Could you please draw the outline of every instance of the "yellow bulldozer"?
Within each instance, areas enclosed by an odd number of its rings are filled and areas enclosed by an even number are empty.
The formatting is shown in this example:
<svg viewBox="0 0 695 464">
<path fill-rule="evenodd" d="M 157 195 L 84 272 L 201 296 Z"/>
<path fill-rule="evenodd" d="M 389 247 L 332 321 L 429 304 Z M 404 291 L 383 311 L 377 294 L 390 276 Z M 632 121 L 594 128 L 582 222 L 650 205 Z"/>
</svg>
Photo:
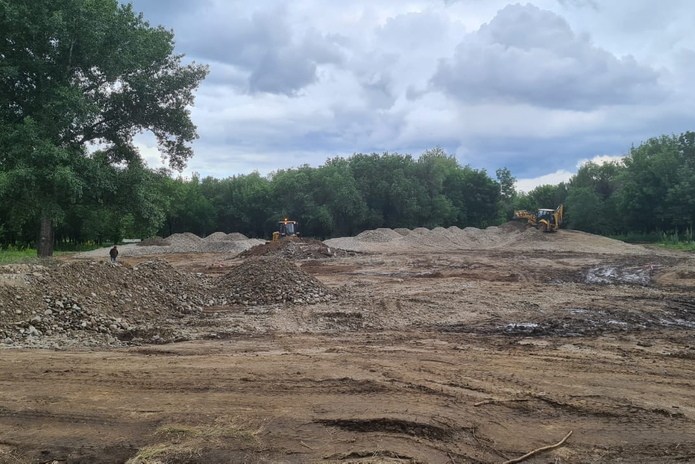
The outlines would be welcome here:
<svg viewBox="0 0 695 464">
<path fill-rule="evenodd" d="M 284 219 L 278 222 L 278 230 L 273 233 L 272 238 L 273 243 L 283 237 L 294 236 L 299 236 L 299 224 L 297 221 L 289 220 L 288 218 L 284 218 Z"/>
<path fill-rule="evenodd" d="M 558 230 L 562 224 L 564 209 L 563 204 L 554 209 L 540 209 L 535 213 L 524 210 L 515 211 L 514 215 L 514 219 L 526 219 L 528 224 L 532 227 L 534 227 L 543 232 L 554 232 Z"/>
</svg>

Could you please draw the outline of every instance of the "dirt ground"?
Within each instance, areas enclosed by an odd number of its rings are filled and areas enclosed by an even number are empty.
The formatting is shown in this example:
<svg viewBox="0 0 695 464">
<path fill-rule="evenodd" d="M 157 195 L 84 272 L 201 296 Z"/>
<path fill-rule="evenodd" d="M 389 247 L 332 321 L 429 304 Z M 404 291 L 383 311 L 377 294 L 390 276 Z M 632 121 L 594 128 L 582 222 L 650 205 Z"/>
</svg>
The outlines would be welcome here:
<svg viewBox="0 0 695 464">
<path fill-rule="evenodd" d="M 420 248 L 373 251 L 323 259 L 301 259 L 295 264 L 338 295 L 334 301 L 289 305 L 217 305 L 161 323 L 188 335 L 181 342 L 117 347 L 42 349 L 6 349 L 0 351 L 0 463 L 142 464 L 165 463 L 430 463 L 435 464 L 502 463 L 570 437 L 560 446 L 529 456 L 524 463 L 695 463 L 695 259 L 689 254 L 620 245 L 590 248 L 591 236 L 564 230 L 523 246 L 449 250 Z M 169 254 L 165 258 L 176 270 L 219 277 L 243 261 L 241 257 L 204 253 Z M 148 258 L 141 256 L 127 260 L 131 266 Z"/>
</svg>

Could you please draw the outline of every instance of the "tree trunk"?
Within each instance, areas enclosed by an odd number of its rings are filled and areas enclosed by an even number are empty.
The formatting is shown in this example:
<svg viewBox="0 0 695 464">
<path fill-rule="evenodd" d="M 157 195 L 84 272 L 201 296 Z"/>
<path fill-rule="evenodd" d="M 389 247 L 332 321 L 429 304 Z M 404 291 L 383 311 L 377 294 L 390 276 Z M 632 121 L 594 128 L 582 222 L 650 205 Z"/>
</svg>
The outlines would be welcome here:
<svg viewBox="0 0 695 464">
<path fill-rule="evenodd" d="M 41 218 L 39 241 L 37 247 L 37 254 L 39 258 L 45 258 L 53 256 L 53 229 L 52 218 L 43 215 Z"/>
</svg>

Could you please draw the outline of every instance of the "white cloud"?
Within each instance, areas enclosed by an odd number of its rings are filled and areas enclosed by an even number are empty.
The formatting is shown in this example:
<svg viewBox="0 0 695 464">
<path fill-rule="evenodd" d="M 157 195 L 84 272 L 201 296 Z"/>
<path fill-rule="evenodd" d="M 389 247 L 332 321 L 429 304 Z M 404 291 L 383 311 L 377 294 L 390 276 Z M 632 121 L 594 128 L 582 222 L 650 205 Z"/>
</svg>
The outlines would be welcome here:
<svg viewBox="0 0 695 464">
<path fill-rule="evenodd" d="M 597 165 L 600 165 L 612 163 L 621 163 L 625 156 L 598 155 L 590 159 L 584 159 L 580 160 L 577 164 L 577 169 L 581 168 L 584 165 L 590 162 Z"/>
<path fill-rule="evenodd" d="M 564 170 L 558 170 L 558 171 L 533 178 L 518 179 L 515 185 L 516 191 L 528 193 L 540 185 L 557 185 L 563 182 L 567 182 L 575 173 Z"/>
<path fill-rule="evenodd" d="M 442 60 L 432 82 L 435 87 L 465 102 L 497 102 L 508 105 L 526 103 L 543 108 L 589 110 L 607 105 L 628 104 L 647 101 L 655 101 L 664 94 L 658 83 L 659 74 L 648 67 L 640 64 L 631 56 L 617 58 L 609 52 L 593 45 L 588 38 L 575 35 L 567 21 L 553 12 L 530 5 L 515 4 L 505 7 L 490 22 L 465 38 L 458 46 L 453 58 Z"/>
</svg>

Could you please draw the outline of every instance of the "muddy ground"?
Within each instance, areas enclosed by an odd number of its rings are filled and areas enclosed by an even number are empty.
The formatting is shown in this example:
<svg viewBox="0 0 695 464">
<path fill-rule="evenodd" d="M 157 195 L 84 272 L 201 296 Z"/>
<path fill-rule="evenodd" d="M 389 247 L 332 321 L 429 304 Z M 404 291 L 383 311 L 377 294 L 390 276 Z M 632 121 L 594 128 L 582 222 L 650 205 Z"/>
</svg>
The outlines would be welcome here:
<svg viewBox="0 0 695 464">
<path fill-rule="evenodd" d="M 346 256 L 298 260 L 295 264 L 337 294 L 333 301 L 290 305 L 214 305 L 161 322 L 161 329 L 184 334 L 180 342 L 105 347 L 0 350 L 0 463 L 435 463 L 502 463 L 570 436 L 562 446 L 533 455 L 523 463 L 695 463 L 695 260 L 688 254 L 618 246 L 591 250 L 589 235 L 563 231 L 542 238 L 542 246 L 440 250 L 389 248 Z M 177 270 L 220 277 L 244 261 L 240 257 L 209 253 L 166 254 L 165 258 Z M 135 265 L 148 257 L 139 255 L 123 265 Z"/>
</svg>

